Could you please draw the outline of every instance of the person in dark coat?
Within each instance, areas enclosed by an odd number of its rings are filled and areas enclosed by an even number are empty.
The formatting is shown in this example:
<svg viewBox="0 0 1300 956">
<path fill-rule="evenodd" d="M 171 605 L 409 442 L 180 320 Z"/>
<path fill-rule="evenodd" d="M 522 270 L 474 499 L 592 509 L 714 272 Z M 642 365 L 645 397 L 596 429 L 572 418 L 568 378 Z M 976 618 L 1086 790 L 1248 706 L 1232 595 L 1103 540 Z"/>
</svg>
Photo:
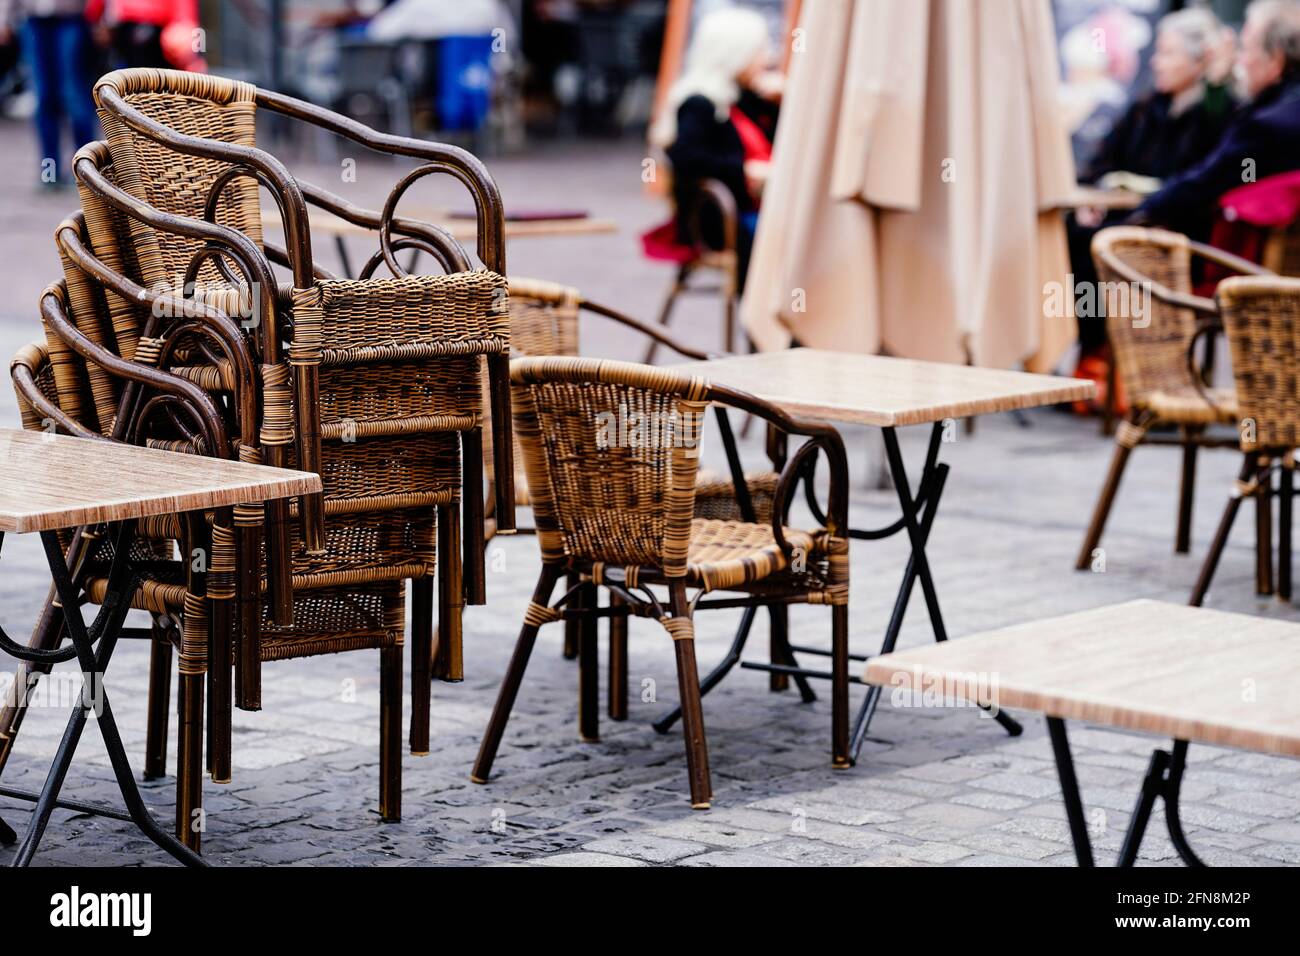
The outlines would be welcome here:
<svg viewBox="0 0 1300 956">
<path fill-rule="evenodd" d="M 696 27 L 681 78 L 670 89 L 661 121 L 652 132 L 652 139 L 664 147 L 672 166 L 679 241 L 690 245 L 696 240 L 694 215 L 698 185 L 703 179 L 718 179 L 733 196 L 738 214 L 737 253 L 740 288 L 744 285 L 756 225 L 762 185 L 766 177 L 779 109 L 767 70 L 770 54 L 767 23 L 759 13 L 741 8 L 725 8 L 707 15 Z M 722 222 L 711 207 L 703 207 L 697 220 L 703 241 L 715 248 L 722 244 Z"/>
<path fill-rule="evenodd" d="M 1130 218 L 1132 222 L 1158 225 L 1184 232 L 1195 232 L 1213 219 L 1220 196 L 1241 185 L 1300 168 L 1300 3 L 1295 0 L 1255 0 L 1248 9 L 1237 60 L 1237 74 L 1248 102 L 1235 117 L 1218 146 L 1202 162 L 1165 182 L 1161 189 L 1149 196 Z"/>
<path fill-rule="evenodd" d="M 1106 177 L 1124 173 L 1164 181 L 1194 167 L 1217 147 L 1231 119 L 1232 104 L 1221 86 L 1208 84 L 1206 74 L 1226 28 L 1207 9 L 1197 8 L 1170 13 L 1159 21 L 1152 60 L 1153 92 L 1134 101 L 1079 173 L 1081 183 L 1100 184 Z M 1070 218 L 1067 225 L 1075 282 L 1087 286 L 1098 281 L 1090 249 L 1092 238 L 1099 229 L 1123 221 L 1127 213 L 1118 210 L 1105 215 L 1098 211 L 1083 209 Z M 1080 353 L 1085 360 L 1101 350 L 1107 340 L 1103 317 L 1079 314 Z"/>
</svg>

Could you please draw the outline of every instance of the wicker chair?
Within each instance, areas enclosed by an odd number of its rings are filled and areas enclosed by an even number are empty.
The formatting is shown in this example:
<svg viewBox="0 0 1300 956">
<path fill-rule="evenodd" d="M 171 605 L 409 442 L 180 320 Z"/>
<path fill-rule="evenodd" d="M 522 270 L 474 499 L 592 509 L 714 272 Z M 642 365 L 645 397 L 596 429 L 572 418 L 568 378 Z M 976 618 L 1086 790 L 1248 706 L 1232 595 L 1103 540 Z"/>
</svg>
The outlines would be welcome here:
<svg viewBox="0 0 1300 956">
<path fill-rule="evenodd" d="M 1207 434 L 1208 427 L 1215 424 L 1235 425 L 1239 416 L 1233 391 L 1205 388 L 1201 372 L 1192 366 L 1191 351 L 1200 332 L 1218 324 L 1214 302 L 1192 294 L 1191 265 L 1194 254 L 1236 271 L 1257 274 L 1263 270 L 1253 264 L 1165 230 L 1120 226 L 1102 230 L 1094 237 L 1092 249 L 1107 307 L 1107 327 L 1118 372 L 1130 401 L 1130 411 L 1117 430 L 1114 456 L 1076 563 L 1077 570 L 1090 569 L 1128 458 L 1138 444 L 1177 444 L 1184 450 L 1175 549 L 1178 554 L 1189 552 L 1197 450 L 1201 447 L 1230 445 L 1234 442 Z M 1150 434 L 1154 430 L 1173 426 L 1179 434 L 1172 442 Z"/>
<path fill-rule="evenodd" d="M 677 300 L 684 294 L 719 294 L 723 301 L 723 321 L 722 352 L 731 352 L 735 347 L 735 331 L 739 292 L 739 267 L 737 247 L 738 216 L 734 197 L 724 184 L 714 179 L 705 179 L 698 184 L 694 209 L 676 210 L 676 216 L 687 216 L 689 232 L 696 237 L 693 256 L 680 264 L 659 313 L 658 324 L 666 328 L 670 322 Z M 701 238 L 700 215 L 706 209 L 712 209 L 721 225 L 722 239 L 720 248 L 712 248 Z M 701 271 L 715 272 L 719 278 L 718 286 L 696 286 L 691 284 L 691 277 Z M 661 341 L 653 338 L 647 345 L 643 360 L 647 365 L 654 361 Z"/>
<path fill-rule="evenodd" d="M 1277 593 L 1282 600 L 1291 600 L 1291 551 L 1295 461 L 1295 450 L 1300 444 L 1300 279 L 1275 277 L 1231 277 L 1218 285 L 1216 297 L 1231 352 L 1240 417 L 1240 448 L 1245 458 L 1189 602 L 1197 607 L 1204 601 L 1243 498 L 1252 497 L 1256 500 L 1260 539 L 1271 538 L 1271 499 L 1276 493 L 1279 503 L 1279 531 Z M 1272 592 L 1271 548 L 1257 564 L 1257 592 Z M 1272 491 L 1272 473 L 1279 473 L 1278 490 Z"/>
<path fill-rule="evenodd" d="M 679 342 L 660 329 L 604 305 L 585 299 L 577 289 L 552 282 L 515 276 L 509 279 L 512 356 L 578 356 L 580 352 L 579 324 L 582 313 L 610 320 L 634 331 L 688 359 L 704 359 L 708 356 Z M 702 470 L 696 476 L 695 517 L 742 521 L 744 508 L 736 496 L 733 478 Z M 610 617 L 610 670 L 608 712 L 612 720 L 627 719 L 627 617 Z M 773 470 L 747 472 L 744 482 L 755 522 L 769 522 L 779 474 Z M 516 503 L 523 508 L 531 505 L 521 449 L 516 442 L 514 458 Z M 579 629 L 577 620 L 565 620 L 564 658 L 577 659 Z M 774 642 L 782 641 L 785 607 L 774 605 L 768 608 L 774 619 Z M 770 680 L 773 690 L 784 690 L 788 685 L 788 676 L 773 672 Z M 774 660 L 786 660 L 783 647 L 774 647 Z M 491 539 L 496 529 L 489 514 L 486 538 Z M 782 448 L 772 448 L 774 461 L 785 453 Z M 572 575 L 569 582 L 571 587 L 577 583 Z M 485 443 L 485 460 L 489 450 Z"/>
<path fill-rule="evenodd" d="M 797 421 L 753 397 L 675 371 L 626 363 L 562 357 L 517 359 L 510 366 L 516 424 L 524 454 L 543 567 L 470 779 L 486 783 L 540 626 L 573 615 L 580 620 L 579 732 L 583 740 L 598 740 L 595 623 L 601 615 L 596 591 L 603 587 L 623 601 L 608 613 L 654 617 L 674 640 L 693 808 L 708 808 L 712 795 L 694 646 L 693 614 L 703 608 L 806 602 L 832 606 L 833 682 L 832 754 L 834 767 L 849 766 L 847 610 L 848 593 L 847 466 L 841 439 L 831 426 Z M 759 416 L 786 433 L 809 436 L 782 475 L 772 522 L 760 523 L 695 518 L 699 426 L 710 401 L 735 407 Z M 827 526 L 800 532 L 783 525 L 797 477 L 819 450 L 827 455 L 832 476 Z M 578 584 L 552 605 L 555 585 L 570 572 L 578 575 Z M 713 591 L 743 592 L 740 601 L 709 602 L 702 597 Z M 630 412 L 639 416 L 640 435 L 619 433 Z M 667 588 L 666 605 L 652 593 L 655 586 Z"/>
<path fill-rule="evenodd" d="M 411 390 L 429 387 L 425 365 L 438 358 L 446 376 L 485 356 L 493 414 L 496 525 L 503 530 L 513 529 L 513 443 L 509 440 L 508 333 L 504 279 L 503 213 L 496 186 L 478 160 L 456 147 L 381 134 L 342 116 L 286 96 L 227 79 L 163 70 L 124 70 L 101 77 L 94 92 L 123 193 L 167 215 L 210 220 L 245 238 L 244 259 L 264 255 L 292 270 L 292 290 L 266 297 L 257 319 L 261 362 L 277 365 L 281 330 L 293 331 L 287 354 L 295 393 L 296 463 L 307 470 L 319 470 L 322 434 L 318 397 L 322 367 L 388 363 L 395 372 L 415 374 Z M 424 163 L 397 182 L 381 214 L 360 209 L 325 191 L 295 179 L 277 159 L 254 145 L 255 118 L 264 109 L 302 120 L 384 153 L 414 157 Z M 274 282 L 264 277 L 238 282 L 218 254 L 197 241 L 158 236 L 154 223 L 142 217 L 130 223 L 145 283 L 194 280 L 196 297 L 229 302 L 241 295 L 240 286 Z M 464 469 L 462 590 L 468 603 L 483 603 L 483 500 L 478 493 L 481 423 L 469 405 L 451 415 L 406 422 L 403 433 L 449 431 L 461 437 L 463 460 L 477 465 Z M 433 173 L 453 175 L 472 192 L 478 215 L 478 255 L 488 271 L 471 273 L 465 252 L 441 228 L 396 217 L 396 206 L 407 189 L 420 178 Z M 355 280 L 336 280 L 312 258 L 308 202 L 378 232 L 379 248 Z M 284 250 L 262 240 L 258 183 L 272 191 L 284 224 L 286 243 Z M 394 256 L 402 247 L 427 251 L 452 275 L 408 277 Z M 301 502 L 300 515 L 308 552 L 322 549 L 324 528 L 319 499 L 310 496 Z M 432 598 L 431 581 L 414 583 L 419 627 L 432 617 L 421 610 Z M 241 705 L 255 708 L 258 690 L 249 680 Z M 458 613 L 460 601 L 443 604 L 442 619 Z M 372 279 L 379 266 L 387 266 L 394 279 Z"/>
</svg>

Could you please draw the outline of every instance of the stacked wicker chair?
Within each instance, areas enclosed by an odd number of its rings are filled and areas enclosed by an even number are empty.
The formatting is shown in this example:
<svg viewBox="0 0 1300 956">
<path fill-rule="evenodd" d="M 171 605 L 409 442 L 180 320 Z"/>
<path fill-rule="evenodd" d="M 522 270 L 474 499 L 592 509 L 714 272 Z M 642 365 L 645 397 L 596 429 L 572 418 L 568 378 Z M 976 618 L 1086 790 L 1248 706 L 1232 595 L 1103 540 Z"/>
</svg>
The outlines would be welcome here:
<svg viewBox="0 0 1300 956">
<path fill-rule="evenodd" d="M 516 276 L 509 279 L 512 356 L 578 356 L 580 352 L 579 324 L 582 313 L 615 322 L 688 359 L 704 359 L 708 356 L 679 342 L 663 330 L 582 296 L 579 290 L 561 284 Z M 745 507 L 736 493 L 733 478 L 702 470 L 697 473 L 695 516 L 725 520 L 743 520 Z M 627 617 L 613 616 L 610 620 L 609 689 L 608 711 L 611 718 L 619 721 L 627 717 Z M 779 474 L 771 469 L 745 473 L 744 483 L 754 521 L 769 522 Z M 531 504 L 521 450 L 516 440 L 515 456 L 516 469 L 515 482 L 516 503 L 523 508 Z M 567 620 L 565 630 L 564 654 L 569 660 L 578 657 L 579 628 L 577 620 Z M 773 617 L 775 642 L 784 641 L 785 606 L 773 605 L 768 609 Z M 780 459 L 784 445 L 773 432 L 769 451 L 774 461 Z M 773 673 L 774 690 L 786 689 L 788 677 Z M 774 647 L 774 660 L 786 660 L 785 647 Z M 490 467 L 490 446 L 485 445 L 485 466 Z M 719 423 L 728 428 L 725 412 L 720 411 Z M 495 532 L 489 515 L 487 538 Z M 571 576 L 570 587 L 578 582 Z"/>
<path fill-rule="evenodd" d="M 1232 357 L 1240 419 L 1240 448 L 1244 456 L 1242 468 L 1193 591 L 1190 603 L 1199 606 L 1205 598 L 1243 498 L 1255 497 L 1264 529 L 1271 528 L 1270 500 L 1275 494 L 1279 503 L 1279 538 L 1276 592 L 1283 601 L 1292 599 L 1291 552 L 1295 461 L 1295 450 L 1300 444 L 1300 279 L 1275 277 L 1234 277 L 1221 282 L 1215 293 Z M 1272 591 L 1271 548 L 1257 564 L 1257 591 Z M 1274 471 L 1278 472 L 1278 489 L 1272 489 Z"/>
<path fill-rule="evenodd" d="M 79 268 L 99 281 L 104 326 L 113 332 L 96 344 L 95 361 L 161 368 L 205 395 L 242 429 L 229 450 L 246 459 L 313 469 L 322 475 L 325 494 L 293 502 L 301 537 L 291 542 L 289 514 L 250 509 L 232 521 L 265 552 L 267 577 L 260 578 L 257 548 L 205 578 L 206 594 L 173 580 L 144 584 L 137 603 L 183 621 L 182 630 L 203 636 L 192 655 L 181 652 L 182 690 L 205 671 L 210 685 L 208 768 L 217 780 L 229 779 L 229 663 L 234 652 L 234 695 L 245 710 L 259 708 L 261 662 L 368 647 L 381 649 L 381 815 L 390 820 L 400 816 L 401 654 L 405 579 L 414 581 L 412 751 L 428 750 L 429 676 L 460 679 L 459 610 L 466 601 L 482 602 L 482 382 L 485 363 L 496 430 L 497 524 L 513 528 L 513 492 L 507 367 L 509 343 L 499 195 L 475 159 L 455 148 L 381 135 L 335 114 L 240 83 L 168 71 L 144 70 L 109 74 L 96 87 L 107 142 L 77 156 L 88 225 L 59 233 Z M 295 180 L 280 163 L 252 143 L 258 106 L 293 115 L 378 149 L 426 160 L 396 186 L 382 214 L 362 210 Z M 470 272 L 468 255 L 436 227 L 395 217 L 396 203 L 414 180 L 434 172 L 451 174 L 470 188 L 479 211 L 479 256 L 489 269 Z M 305 197 L 378 232 L 381 247 L 357 280 L 337 281 L 312 261 Z M 235 358 L 183 327 L 171 339 L 149 334 L 142 325 L 159 288 L 186 293 L 182 324 L 245 326 L 245 355 Z M 181 837 L 197 847 L 198 833 L 188 824 L 198 811 L 202 716 L 201 691 L 183 707 L 177 816 Z M 262 241 L 258 183 L 270 187 L 286 225 L 286 250 Z M 406 276 L 393 254 L 410 246 L 431 253 L 451 275 Z M 214 627 L 206 606 L 214 595 L 238 606 L 239 627 Z M 211 452 L 192 430 L 158 438 L 186 451 Z M 439 640 L 432 637 L 434 562 L 443 585 Z M 67 375 L 51 346 L 50 371 L 20 373 L 55 383 Z M 213 533 L 213 562 L 234 550 L 229 535 Z M 293 286 L 278 289 L 270 262 L 289 266 Z M 77 389 L 77 399 L 101 397 L 94 387 Z M 395 277 L 371 278 L 381 264 Z M 168 670 L 158 665 L 153 691 Z M 252 408 L 255 423 L 236 413 Z M 163 749 L 151 738 L 150 755 Z"/>
<path fill-rule="evenodd" d="M 601 615 L 596 592 L 603 587 L 622 601 L 611 613 L 654 617 L 673 640 L 677 661 L 692 806 L 707 809 L 712 793 L 694 648 L 693 613 L 704 608 L 808 602 L 832 606 L 833 691 L 832 752 L 834 766 L 849 766 L 847 608 L 848 595 L 847 466 L 841 437 L 828 425 L 797 421 L 758 399 L 676 371 L 627 363 L 561 357 L 516 359 L 510 367 L 516 428 L 523 450 L 543 567 L 471 777 L 486 783 L 540 626 L 573 616 L 579 621 L 579 731 L 584 740 L 598 739 L 595 623 Z M 698 518 L 695 511 L 700 429 L 709 403 L 719 403 L 754 414 L 786 433 L 811 438 L 793 455 L 779 483 L 771 521 L 755 522 Z M 827 454 L 832 478 L 826 526 L 801 532 L 783 525 L 797 479 L 818 452 Z M 623 440 L 609 424 L 630 413 L 640 416 L 640 438 Z M 745 597 L 718 603 L 704 599 L 707 592 L 740 591 Z M 574 574 L 578 583 L 552 604 L 557 582 Z M 655 587 L 667 589 L 666 602 L 654 595 Z"/>
<path fill-rule="evenodd" d="M 1107 289 L 1107 327 L 1119 375 L 1131 407 L 1117 430 L 1115 453 L 1075 566 L 1082 571 L 1092 568 L 1106 522 L 1130 454 L 1141 443 L 1170 443 L 1150 433 L 1172 427 L 1179 432 L 1173 442 L 1184 449 L 1175 550 L 1180 554 L 1189 552 L 1196 457 L 1199 447 L 1232 445 L 1234 441 L 1209 434 L 1210 425 L 1236 425 L 1239 415 L 1233 391 L 1205 387 L 1203 371 L 1194 367 L 1191 353 L 1199 335 L 1218 326 L 1215 302 L 1192 294 L 1192 256 L 1199 256 L 1237 272 L 1258 274 L 1264 271 L 1252 263 L 1164 230 L 1119 226 L 1100 231 L 1091 246 L 1103 289 Z"/>
</svg>

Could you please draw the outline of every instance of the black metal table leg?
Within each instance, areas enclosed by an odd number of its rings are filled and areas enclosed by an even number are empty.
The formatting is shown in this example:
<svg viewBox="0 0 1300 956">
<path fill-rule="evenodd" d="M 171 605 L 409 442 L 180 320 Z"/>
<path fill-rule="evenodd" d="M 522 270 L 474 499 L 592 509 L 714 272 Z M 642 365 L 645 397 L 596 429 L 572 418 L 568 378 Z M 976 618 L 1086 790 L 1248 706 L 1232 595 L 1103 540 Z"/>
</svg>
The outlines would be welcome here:
<svg viewBox="0 0 1300 956">
<path fill-rule="evenodd" d="M 28 831 L 12 863 L 16 867 L 30 864 L 54 809 L 88 717 L 94 712 L 129 816 L 154 843 L 187 865 L 204 866 L 206 862 L 156 823 L 141 797 L 119 734 L 104 684 L 104 674 L 122 629 L 136 582 L 130 571 L 130 549 L 133 537 L 132 522 L 119 524 L 114 537 L 114 556 L 100 612 L 88 630 L 79 614 L 65 614 L 65 630 L 82 671 L 84 683 L 82 699 L 71 714 L 61 742 L 36 805 Z M 78 608 L 79 592 L 67 569 L 66 560 L 55 531 L 42 532 L 42 540 L 55 586 L 64 608 Z M 45 656 L 67 659 L 65 651 L 45 652 Z M 31 650 L 16 648 L 25 659 L 35 659 Z"/>
<path fill-rule="evenodd" d="M 1048 716 L 1047 723 L 1056 763 L 1070 830 L 1077 860 L 1080 867 L 1094 867 L 1094 861 L 1077 780 L 1063 719 Z"/>
</svg>

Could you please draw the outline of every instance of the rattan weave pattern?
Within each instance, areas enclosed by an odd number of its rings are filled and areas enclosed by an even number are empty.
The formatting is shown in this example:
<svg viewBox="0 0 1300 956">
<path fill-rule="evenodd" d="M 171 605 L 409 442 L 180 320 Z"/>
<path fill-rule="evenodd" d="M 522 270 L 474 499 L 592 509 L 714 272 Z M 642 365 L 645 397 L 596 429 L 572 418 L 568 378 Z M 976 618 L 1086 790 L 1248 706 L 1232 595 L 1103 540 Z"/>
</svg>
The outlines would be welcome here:
<svg viewBox="0 0 1300 956">
<path fill-rule="evenodd" d="M 1242 424 L 1240 432 L 1242 451 L 1271 450 L 1290 451 L 1300 445 L 1300 279 L 1236 277 L 1222 281 L 1217 296 L 1230 349 Z"/>
</svg>

